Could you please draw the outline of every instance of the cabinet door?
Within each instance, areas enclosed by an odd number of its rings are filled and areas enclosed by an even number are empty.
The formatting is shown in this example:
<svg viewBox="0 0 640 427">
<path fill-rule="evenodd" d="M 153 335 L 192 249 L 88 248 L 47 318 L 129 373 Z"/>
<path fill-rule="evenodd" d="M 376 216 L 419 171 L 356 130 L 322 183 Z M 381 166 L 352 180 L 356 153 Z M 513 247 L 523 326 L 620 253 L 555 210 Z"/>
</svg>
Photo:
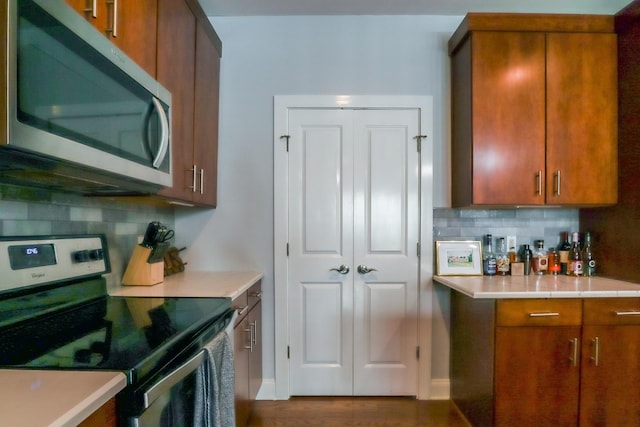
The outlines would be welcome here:
<svg viewBox="0 0 640 427">
<path fill-rule="evenodd" d="M 545 116 L 545 77 L 544 73 L 545 49 L 545 34 L 532 32 L 478 32 L 471 35 L 472 58 L 471 62 L 472 84 L 472 134 L 473 204 L 507 205 L 520 204 L 532 205 L 544 204 L 544 196 L 540 181 L 545 172 Z"/>
<path fill-rule="evenodd" d="M 615 204 L 617 200 L 617 52 L 616 34 L 564 33 L 549 33 L 547 37 L 547 171 L 546 189 L 548 204 L 578 204 L 582 205 Z"/>
<path fill-rule="evenodd" d="M 196 180 L 193 161 L 194 66 L 195 62 L 195 42 L 196 20 L 187 4 L 181 0 L 158 0 L 158 37 L 157 76 L 158 81 L 172 93 L 172 119 L 171 150 L 172 160 L 173 186 L 162 190 L 159 195 L 182 200 L 192 201 L 193 185 Z"/>
<path fill-rule="evenodd" d="M 640 331 L 640 325 L 607 325 L 603 326 L 585 326 L 582 353 L 582 375 L 580 399 L 580 425 L 587 426 L 625 426 L 640 425 L 640 407 L 637 402 L 640 395 Z"/>
<path fill-rule="evenodd" d="M 219 77 L 220 69 L 220 54 L 202 25 L 198 22 L 196 30 L 195 99 L 193 126 L 194 126 L 194 160 L 198 173 L 197 191 L 193 195 L 194 202 L 205 205 L 215 207 L 217 202 L 217 172 L 218 138 Z"/>
<path fill-rule="evenodd" d="M 235 377 L 234 381 L 235 389 L 235 404 L 236 426 L 245 426 L 248 420 L 250 411 L 249 392 L 249 349 L 250 329 L 248 315 L 234 327 L 234 369 Z"/>
<path fill-rule="evenodd" d="M 578 407 L 579 385 L 578 341 L 580 336 L 580 326 L 556 327 L 539 326 L 541 327 L 496 327 L 495 380 L 495 425 L 499 427 L 504 426 L 554 426 L 576 426 L 578 418 Z"/>
<path fill-rule="evenodd" d="M 65 0 L 69 4 L 89 21 L 95 27 L 106 36 L 152 76 L 156 76 L 156 45 L 157 23 L 157 0 L 120 0 L 116 2 L 109 2 L 105 0 Z"/>
<path fill-rule="evenodd" d="M 262 305 L 260 301 L 259 303 L 252 309 L 248 315 L 252 335 L 251 337 L 252 341 L 249 358 L 249 397 L 250 401 L 254 401 L 262 384 Z"/>
</svg>

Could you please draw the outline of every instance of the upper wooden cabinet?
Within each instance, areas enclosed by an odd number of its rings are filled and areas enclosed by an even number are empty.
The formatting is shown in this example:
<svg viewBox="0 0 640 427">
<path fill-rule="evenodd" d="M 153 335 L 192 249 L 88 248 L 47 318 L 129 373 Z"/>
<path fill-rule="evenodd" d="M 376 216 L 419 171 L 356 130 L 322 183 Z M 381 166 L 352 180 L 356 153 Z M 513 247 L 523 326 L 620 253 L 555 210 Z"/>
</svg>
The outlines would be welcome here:
<svg viewBox="0 0 640 427">
<path fill-rule="evenodd" d="M 69 4 L 130 57 L 140 65 L 152 76 L 156 75 L 157 0 L 65 0 Z"/>
<path fill-rule="evenodd" d="M 171 92 L 172 96 L 172 129 L 171 133 L 173 185 L 148 198 L 166 203 L 215 207 L 217 202 L 217 161 L 220 63 L 222 44 L 197 0 L 81 0 L 65 0 L 71 5 Z"/>
<path fill-rule="evenodd" d="M 611 16 L 491 14 L 469 14 L 451 38 L 449 44 L 452 78 L 452 198 L 454 207 L 481 206 L 559 205 L 580 206 L 610 205 L 617 203 L 617 66 L 616 37 Z"/>
<path fill-rule="evenodd" d="M 159 195 L 172 202 L 183 204 L 216 207 L 217 198 L 217 155 L 218 133 L 219 78 L 220 68 L 221 44 L 196 0 L 158 0 L 158 26 L 163 30 L 158 32 L 157 80 L 172 92 L 172 151 L 173 187 L 162 190 Z"/>
</svg>

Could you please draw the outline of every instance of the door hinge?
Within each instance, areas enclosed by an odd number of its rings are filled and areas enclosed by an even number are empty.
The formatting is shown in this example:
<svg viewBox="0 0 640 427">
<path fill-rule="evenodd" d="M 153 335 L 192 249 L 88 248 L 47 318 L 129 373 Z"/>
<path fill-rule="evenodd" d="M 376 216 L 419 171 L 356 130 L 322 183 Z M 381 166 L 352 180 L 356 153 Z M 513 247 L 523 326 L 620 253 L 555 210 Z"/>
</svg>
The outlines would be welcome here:
<svg viewBox="0 0 640 427">
<path fill-rule="evenodd" d="M 416 359 L 419 359 L 420 357 L 420 348 L 418 345 L 416 348 Z"/>
<path fill-rule="evenodd" d="M 290 135 L 282 135 L 281 134 L 280 139 L 285 139 L 285 147 L 287 153 L 289 150 L 289 143 Z"/>
<path fill-rule="evenodd" d="M 417 253 L 417 257 L 421 257 L 421 247 L 420 242 L 417 242 L 416 247 Z"/>
<path fill-rule="evenodd" d="M 286 255 L 288 258 L 289 254 L 289 243 L 287 243 L 286 246 Z"/>
<path fill-rule="evenodd" d="M 290 359 L 290 346 L 287 346 L 287 359 Z"/>
<path fill-rule="evenodd" d="M 427 135 L 418 135 L 413 138 L 416 139 L 417 143 L 417 152 L 420 153 L 421 151 L 421 145 L 422 139 L 426 139 L 427 137 Z"/>
</svg>

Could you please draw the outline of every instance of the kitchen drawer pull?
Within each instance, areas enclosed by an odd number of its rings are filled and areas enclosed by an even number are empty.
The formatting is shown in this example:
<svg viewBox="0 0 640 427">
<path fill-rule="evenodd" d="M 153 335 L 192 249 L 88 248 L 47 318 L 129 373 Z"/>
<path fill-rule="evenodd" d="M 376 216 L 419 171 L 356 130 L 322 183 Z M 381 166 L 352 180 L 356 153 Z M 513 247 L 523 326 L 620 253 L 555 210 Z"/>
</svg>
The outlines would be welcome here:
<svg viewBox="0 0 640 427">
<path fill-rule="evenodd" d="M 118 12 L 118 0 L 107 0 L 106 4 L 111 5 L 112 14 L 111 17 L 110 28 L 106 28 L 106 32 L 110 33 L 113 38 L 117 37 L 118 28 L 118 20 L 117 16 Z"/>
<path fill-rule="evenodd" d="M 560 196 L 561 192 L 561 171 L 559 170 L 557 170 L 557 172 L 555 176 L 556 180 L 556 196 Z"/>
<path fill-rule="evenodd" d="M 542 172 L 540 169 L 536 174 L 536 178 L 537 188 L 536 195 L 541 196 L 542 194 Z"/>
<path fill-rule="evenodd" d="M 617 311 L 615 312 L 616 316 L 625 316 L 640 315 L 640 311 Z"/>
<path fill-rule="evenodd" d="M 249 306 L 250 305 L 247 305 L 243 307 L 238 309 L 238 315 L 241 316 L 248 310 Z"/>
<path fill-rule="evenodd" d="M 204 194 L 204 173 L 205 173 L 203 168 L 201 168 L 200 171 L 200 193 L 201 195 Z"/>
<path fill-rule="evenodd" d="M 529 313 L 529 317 L 551 317 L 560 316 L 560 313 L 556 312 L 536 312 L 534 313 Z"/>
<path fill-rule="evenodd" d="M 254 292 L 250 295 L 255 298 L 260 299 L 262 294 L 261 291 L 257 291 L 259 292 Z"/>
</svg>

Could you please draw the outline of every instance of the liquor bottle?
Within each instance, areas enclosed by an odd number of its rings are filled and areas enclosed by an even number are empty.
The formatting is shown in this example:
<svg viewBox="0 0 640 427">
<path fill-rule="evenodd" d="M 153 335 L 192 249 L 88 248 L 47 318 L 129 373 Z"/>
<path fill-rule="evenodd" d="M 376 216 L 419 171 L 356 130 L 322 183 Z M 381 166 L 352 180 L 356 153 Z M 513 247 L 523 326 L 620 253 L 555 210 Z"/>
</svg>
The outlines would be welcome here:
<svg viewBox="0 0 640 427">
<path fill-rule="evenodd" d="M 548 253 L 548 262 L 549 268 L 548 266 L 549 273 L 555 276 L 557 276 L 560 272 L 560 262 L 559 255 L 558 251 L 554 248 L 551 248 Z"/>
<path fill-rule="evenodd" d="M 525 244 L 523 247 L 521 258 L 524 264 L 524 274 L 526 275 L 530 275 L 531 271 L 532 257 L 532 252 L 529 245 Z"/>
<path fill-rule="evenodd" d="M 492 235 L 488 233 L 485 237 L 485 249 L 483 255 L 483 273 L 490 276 L 495 275 L 497 271 L 496 260 L 495 256 L 492 249 Z"/>
<path fill-rule="evenodd" d="M 535 248 L 533 251 L 533 259 L 532 266 L 533 272 L 537 275 L 542 275 L 548 273 L 548 256 L 547 252 L 544 248 L 544 240 L 535 240 Z"/>
<path fill-rule="evenodd" d="M 504 276 L 509 274 L 510 268 L 510 261 L 508 251 L 507 253 L 506 241 L 504 237 L 501 237 L 497 239 L 496 255 L 495 253 L 496 261 L 496 268 L 498 274 Z"/>
<path fill-rule="evenodd" d="M 595 276 L 596 272 L 596 261 L 593 255 L 592 251 L 591 240 L 591 236 L 589 232 L 586 232 L 584 238 L 584 246 L 582 255 L 583 265 L 583 276 L 588 277 Z"/>
<path fill-rule="evenodd" d="M 569 254 L 569 264 L 568 269 L 569 275 L 578 277 L 582 276 L 583 272 L 583 263 L 582 256 L 579 239 L 579 232 L 574 232 L 572 236 L 572 245 Z"/>
<path fill-rule="evenodd" d="M 561 242 L 558 247 L 558 251 L 560 259 L 560 274 L 566 275 L 569 274 L 568 269 L 569 252 L 571 248 L 571 245 L 569 241 L 569 232 L 561 232 Z"/>
</svg>

